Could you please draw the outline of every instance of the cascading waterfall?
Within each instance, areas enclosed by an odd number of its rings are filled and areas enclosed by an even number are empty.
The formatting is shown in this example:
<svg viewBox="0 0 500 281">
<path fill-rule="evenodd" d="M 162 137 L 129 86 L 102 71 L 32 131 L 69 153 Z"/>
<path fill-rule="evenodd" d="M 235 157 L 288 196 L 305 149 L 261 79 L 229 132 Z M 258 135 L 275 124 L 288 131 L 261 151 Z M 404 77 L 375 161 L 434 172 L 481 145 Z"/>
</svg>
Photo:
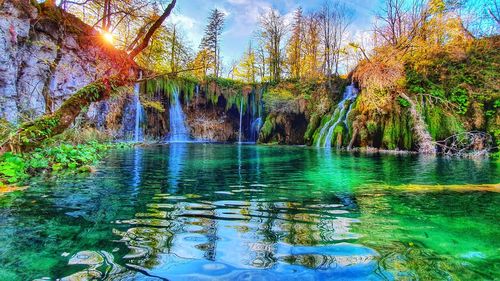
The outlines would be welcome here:
<svg viewBox="0 0 500 281">
<path fill-rule="evenodd" d="M 170 126 L 169 142 L 186 142 L 191 141 L 189 131 L 185 123 L 185 115 L 182 109 L 182 106 L 180 100 L 179 93 L 179 89 L 175 88 L 172 94 L 173 96 L 169 110 Z"/>
<path fill-rule="evenodd" d="M 257 100 L 257 96 L 255 92 L 252 95 L 252 106 L 251 110 L 252 116 L 252 121 L 250 125 L 250 139 L 251 141 L 256 143 L 258 139 L 261 127 L 262 127 L 262 112 L 263 108 L 262 97 L 262 89 Z"/>
<path fill-rule="evenodd" d="M 352 85 L 347 86 L 342 99 L 337 106 L 334 112 L 331 117 L 327 122 L 321 129 L 316 144 L 317 147 L 321 147 L 330 148 L 333 134 L 335 129 L 340 122 L 342 122 L 347 126 L 347 117 L 352 109 L 353 101 L 357 96 L 358 91 L 352 82 Z M 352 101 L 347 111 L 345 109 L 345 103 L 348 101 Z"/>
<path fill-rule="evenodd" d="M 260 130 L 260 129 L 262 126 L 262 121 L 261 117 L 257 117 L 251 124 L 251 139 L 253 142 L 257 142 Z"/>
<path fill-rule="evenodd" d="M 240 107 L 239 114 L 240 112 L 239 127 L 239 142 L 241 145 L 242 141 L 242 130 L 243 108 L 243 98 L 242 96 L 240 103 Z"/>
<path fill-rule="evenodd" d="M 139 142 L 143 140 L 143 135 L 142 130 L 140 125 L 141 125 L 144 113 L 144 110 L 139 98 L 140 90 L 140 84 L 136 83 L 134 87 L 134 94 L 135 112 L 135 116 L 134 137 L 134 142 Z M 140 74 L 139 80 L 140 79 L 142 75 Z"/>
</svg>

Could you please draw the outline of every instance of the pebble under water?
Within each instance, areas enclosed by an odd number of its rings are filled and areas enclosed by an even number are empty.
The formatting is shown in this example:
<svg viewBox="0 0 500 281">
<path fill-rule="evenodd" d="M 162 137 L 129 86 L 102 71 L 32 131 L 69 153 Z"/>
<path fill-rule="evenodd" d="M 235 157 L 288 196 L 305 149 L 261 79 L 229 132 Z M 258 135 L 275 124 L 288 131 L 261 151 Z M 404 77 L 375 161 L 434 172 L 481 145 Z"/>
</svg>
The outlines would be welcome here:
<svg viewBox="0 0 500 281">
<path fill-rule="evenodd" d="M 500 230 L 498 226 L 500 206 L 500 166 L 493 160 L 444 159 L 414 155 L 358 155 L 305 147 L 195 144 L 173 143 L 165 146 L 140 147 L 114 151 L 98 166 L 95 174 L 35 179 L 27 189 L 0 195 L 0 280 L 55 280 L 59 278 L 67 280 L 316 280 L 500 280 Z"/>
</svg>

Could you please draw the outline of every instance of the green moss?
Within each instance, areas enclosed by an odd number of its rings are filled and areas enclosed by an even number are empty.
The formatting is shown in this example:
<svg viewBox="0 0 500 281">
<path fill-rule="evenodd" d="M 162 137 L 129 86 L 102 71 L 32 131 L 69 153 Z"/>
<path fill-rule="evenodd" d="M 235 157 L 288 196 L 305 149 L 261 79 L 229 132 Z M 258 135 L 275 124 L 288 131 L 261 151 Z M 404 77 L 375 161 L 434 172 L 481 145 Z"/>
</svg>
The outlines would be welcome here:
<svg viewBox="0 0 500 281">
<path fill-rule="evenodd" d="M 209 76 L 208 78 L 207 76 L 207 82 L 213 82 L 219 86 L 219 87 L 237 89 L 242 89 L 242 88 L 244 84 L 239 81 L 227 78 L 219 77 L 217 78 L 213 76 Z"/>
<path fill-rule="evenodd" d="M 311 144 L 314 142 L 314 137 L 318 127 L 320 126 L 322 119 L 320 115 L 315 113 L 311 115 L 306 131 L 304 135 L 304 141 L 305 139 L 306 143 Z"/>
<path fill-rule="evenodd" d="M 413 133 L 412 128 L 411 117 L 407 109 L 403 108 L 396 108 L 392 114 L 386 118 L 383 128 L 382 139 L 382 148 L 394 150 L 394 149 L 411 150 L 413 146 Z"/>
<path fill-rule="evenodd" d="M 149 79 L 145 81 L 141 84 L 140 90 L 143 95 L 151 97 L 153 95 L 159 93 L 163 95 L 173 102 L 173 93 L 176 91 L 183 95 L 184 100 L 190 100 L 193 98 L 198 81 L 192 78 L 188 77 L 181 77 L 171 78 L 168 76 L 162 76 L 153 79 Z"/>
<path fill-rule="evenodd" d="M 379 127 L 376 121 L 372 120 L 368 120 L 366 123 L 366 127 L 368 132 L 370 135 L 374 135 L 378 130 Z"/>
<path fill-rule="evenodd" d="M 267 116 L 263 125 L 260 132 L 259 140 L 264 141 L 262 142 L 267 142 L 269 139 L 271 137 L 276 125 L 276 116 L 272 115 L 268 115 L 270 116 Z"/>
<path fill-rule="evenodd" d="M 446 138 L 451 135 L 461 132 L 465 131 L 462 124 L 456 116 L 450 113 L 443 111 L 440 107 L 435 106 L 431 107 L 426 107 L 424 111 L 424 115 L 426 123 L 428 127 L 429 132 L 434 140 L 441 140 Z"/>
<path fill-rule="evenodd" d="M 347 132 L 347 131 L 343 123 L 339 123 L 334 129 L 332 138 L 332 143 L 334 143 L 339 147 L 344 145 L 343 140 L 346 140 Z"/>
</svg>

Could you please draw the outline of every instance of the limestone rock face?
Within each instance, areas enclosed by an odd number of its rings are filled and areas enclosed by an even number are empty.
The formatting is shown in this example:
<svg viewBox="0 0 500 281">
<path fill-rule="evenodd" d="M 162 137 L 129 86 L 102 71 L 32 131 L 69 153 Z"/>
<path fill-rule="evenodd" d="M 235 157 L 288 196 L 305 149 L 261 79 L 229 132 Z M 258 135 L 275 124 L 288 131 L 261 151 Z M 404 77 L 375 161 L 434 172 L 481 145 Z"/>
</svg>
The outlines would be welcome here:
<svg viewBox="0 0 500 281">
<path fill-rule="evenodd" d="M 226 112 L 225 108 L 216 106 L 209 104 L 205 98 L 198 98 L 191 102 L 189 106 L 185 106 L 184 110 L 185 110 L 187 118 L 187 124 L 191 130 L 191 134 L 195 139 L 214 142 L 232 142 L 237 141 L 238 137 L 239 116 L 236 114 L 230 114 L 230 112 Z"/>
<path fill-rule="evenodd" d="M 66 14 L 65 22 L 69 22 L 69 26 L 63 26 L 49 16 L 45 15 L 30 4 L 29 0 L 13 0 L 0 3 L 0 119 L 4 119 L 11 123 L 18 123 L 33 119 L 56 109 L 76 91 L 111 70 L 118 68 L 111 59 L 112 51 L 95 40 L 97 33 L 73 16 Z M 98 119 L 100 105 L 96 104 L 87 109 L 84 117 L 86 121 L 95 123 Z"/>
<path fill-rule="evenodd" d="M 36 11 L 25 11 L 17 6 L 17 1 L 9 1 L 2 3 L 0 11 L 0 116 L 11 122 L 16 122 L 18 118 L 19 105 L 18 94 L 18 80 L 19 70 L 23 64 L 17 59 L 25 53 L 24 46 L 29 36 L 30 26 L 30 19 L 36 16 Z"/>
<path fill-rule="evenodd" d="M 301 145 L 305 143 L 304 136 L 307 129 L 308 121 L 304 113 L 288 112 L 271 112 L 266 119 L 264 126 L 269 128 L 268 130 L 264 129 L 261 132 L 259 138 L 259 142 L 264 143 L 275 143 L 284 144 Z"/>
</svg>

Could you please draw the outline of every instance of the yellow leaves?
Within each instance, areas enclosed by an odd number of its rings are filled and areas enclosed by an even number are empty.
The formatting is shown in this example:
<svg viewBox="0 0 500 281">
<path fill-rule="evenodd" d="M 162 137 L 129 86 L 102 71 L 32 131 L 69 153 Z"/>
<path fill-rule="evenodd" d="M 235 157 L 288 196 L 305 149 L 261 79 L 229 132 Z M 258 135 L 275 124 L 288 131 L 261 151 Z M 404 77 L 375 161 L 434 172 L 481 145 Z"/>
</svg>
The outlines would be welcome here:
<svg viewBox="0 0 500 281">
<path fill-rule="evenodd" d="M 234 69 L 234 74 L 237 79 L 247 83 L 255 83 L 256 81 L 257 70 L 256 65 L 256 58 L 255 53 L 250 45 L 247 51 L 244 55 L 238 66 Z"/>
<path fill-rule="evenodd" d="M 203 49 L 198 52 L 198 53 L 195 59 L 191 63 L 191 67 L 195 69 L 193 72 L 195 76 L 201 79 L 204 79 L 207 75 L 207 70 L 212 67 L 214 67 L 214 64 L 213 57 L 207 49 Z"/>
<path fill-rule="evenodd" d="M 442 0 L 431 0 L 429 3 L 429 10 L 432 14 L 436 14 L 443 13 L 446 7 L 446 5 L 444 1 Z"/>
<path fill-rule="evenodd" d="M 141 100 L 141 104 L 142 104 L 144 108 L 148 108 L 153 109 L 159 112 L 165 112 L 165 109 L 161 102 L 157 101 Z"/>
</svg>

